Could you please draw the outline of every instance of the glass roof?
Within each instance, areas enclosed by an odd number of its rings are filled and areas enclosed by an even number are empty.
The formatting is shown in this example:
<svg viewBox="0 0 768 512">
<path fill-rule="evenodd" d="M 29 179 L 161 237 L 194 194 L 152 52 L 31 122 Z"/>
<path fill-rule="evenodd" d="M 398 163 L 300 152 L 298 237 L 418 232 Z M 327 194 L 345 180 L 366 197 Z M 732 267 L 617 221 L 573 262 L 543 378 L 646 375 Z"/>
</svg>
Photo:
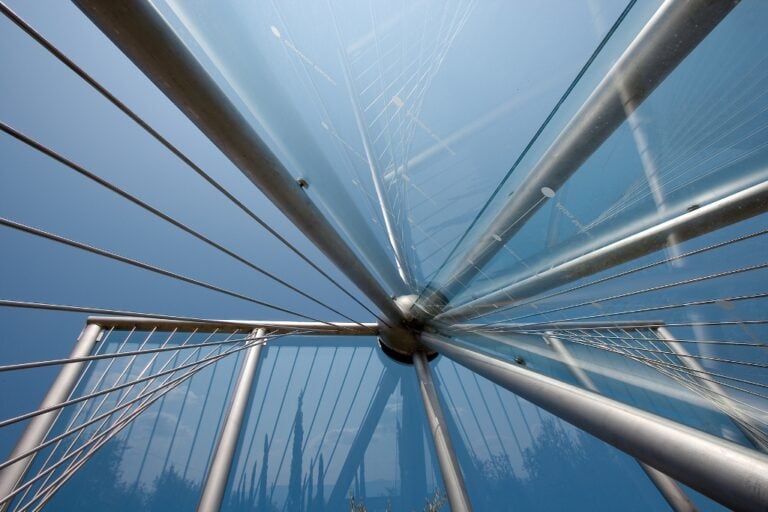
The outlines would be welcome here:
<svg viewBox="0 0 768 512">
<path fill-rule="evenodd" d="M 398 5 L 381 2 L 318 2 L 311 7 L 289 2 L 229 2 L 225 5 L 178 2 L 152 2 L 251 122 L 294 176 L 309 181 L 308 191 L 376 272 L 377 250 L 402 260 L 390 264 L 404 266 L 413 292 L 427 284 L 513 165 L 565 91 L 575 87 L 552 126 L 562 124 L 658 6 L 658 2 L 554 2 L 547 6 L 520 3 L 426 2 Z M 584 75 L 579 72 L 600 47 L 600 53 Z M 610 44 L 602 44 L 611 30 Z"/>
<path fill-rule="evenodd" d="M 418 304 L 445 299 L 419 319 L 457 344 L 752 449 L 768 445 L 767 269 L 768 97 L 768 3 L 742 0 L 656 83 L 650 73 L 626 84 L 615 73 L 670 0 L 501 2 L 471 0 L 198 2 L 147 0 L 360 260 L 389 296 L 413 294 Z M 219 149 L 72 4 L 8 2 L 11 8 L 152 128 L 148 131 L 11 20 L 0 17 L 0 155 L 0 249 L 0 300 L 28 301 L 24 309 L 0 307 L 0 365 L 67 357 L 90 308 L 201 318 L 376 322 L 376 306 L 296 226 Z M 284 337 L 263 352 L 221 510 L 319 511 L 362 499 L 368 510 L 418 510 L 431 500 L 450 509 L 413 368 L 387 358 L 372 337 Z M 431 364 L 468 494 L 477 510 L 494 510 L 500 502 L 526 509 L 651 510 L 667 506 L 636 460 L 442 355 Z M 195 507 L 243 358 L 238 355 L 194 376 L 118 434 L 46 506 L 52 510 L 95 510 L 118 501 L 117 509 Z M 33 411 L 50 386 L 57 368 L 45 367 L 24 372 L 0 371 L 0 420 Z M 619 91 L 622 119 L 603 137 L 600 115 L 577 131 L 602 87 Z M 90 366 L 75 394 L 104 388 L 117 371 L 107 363 Z M 25 423 L 0 428 L 1 455 L 9 454 Z M 568 170 L 559 182 L 537 182 L 546 163 L 557 159 Z M 84 306 L 79 313 L 29 309 L 29 302 Z M 720 505 L 686 487 L 685 491 L 701 510 L 723 510 Z M 518 212 L 510 208 L 536 182 L 534 202 Z M 65 409 L 50 436 L 67 428 L 73 409 Z M 577 160 L 562 142 L 594 148 Z M 473 259 L 478 247 L 499 242 L 482 262 Z M 115 338 L 96 350 L 125 350 Z M 243 203 L 226 200 L 212 182 Z M 47 467 L 37 457 L 33 471 Z"/>
</svg>

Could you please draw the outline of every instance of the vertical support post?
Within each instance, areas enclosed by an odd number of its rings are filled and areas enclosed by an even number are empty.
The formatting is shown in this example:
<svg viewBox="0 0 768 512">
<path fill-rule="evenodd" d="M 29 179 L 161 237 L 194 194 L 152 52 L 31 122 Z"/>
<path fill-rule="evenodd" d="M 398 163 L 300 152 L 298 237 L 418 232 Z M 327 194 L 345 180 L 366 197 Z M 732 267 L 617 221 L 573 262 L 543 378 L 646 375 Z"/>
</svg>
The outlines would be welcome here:
<svg viewBox="0 0 768 512">
<path fill-rule="evenodd" d="M 217 512 L 220 508 L 230 471 L 245 414 L 251 394 L 252 385 L 264 343 L 258 343 L 247 349 L 245 360 L 240 371 L 233 396 L 207 473 L 197 510 L 207 512 Z M 265 329 L 260 328 L 251 333 L 259 338 L 264 337 L 266 333 Z"/>
<path fill-rule="evenodd" d="M 660 326 L 655 329 L 657 337 L 662 340 L 669 349 L 676 354 L 681 364 L 692 371 L 695 380 L 703 387 L 720 397 L 717 401 L 720 405 L 726 407 L 725 414 L 731 417 L 736 425 L 750 442 L 760 451 L 768 453 L 768 447 L 764 440 L 754 434 L 749 428 L 744 425 L 751 426 L 751 420 L 740 412 L 737 405 L 728 400 L 726 391 L 715 381 L 705 378 L 708 372 L 688 351 L 682 344 L 678 342 L 666 327 Z"/>
<path fill-rule="evenodd" d="M 426 464 L 424 453 L 424 426 L 421 417 L 421 406 L 416 380 L 406 378 L 401 380 L 402 418 L 398 434 L 398 451 L 401 480 L 401 501 L 397 508 L 403 510 L 420 502 L 428 495 Z"/>
<path fill-rule="evenodd" d="M 433 439 L 438 460 L 452 512 L 467 512 L 472 510 L 463 479 L 448 432 L 445 418 L 432 377 L 425 352 L 416 352 L 413 356 L 413 362 L 419 382 L 419 386 Z"/>
<path fill-rule="evenodd" d="M 668 503 L 675 512 L 694 512 L 698 510 L 675 480 L 665 474 L 638 460 L 637 462 Z M 599 394 L 599 389 L 591 378 L 578 364 L 568 349 L 560 339 L 548 332 L 544 337 L 546 342 L 561 359 L 576 379 L 584 388 Z"/>
<path fill-rule="evenodd" d="M 61 412 L 61 409 L 34 416 L 29 422 L 9 458 L 14 458 L 39 446 L 45 439 Z M 73 391 L 86 363 L 81 361 L 64 364 L 39 407 L 39 409 L 55 406 L 67 400 Z M 0 500 L 9 495 L 20 483 L 33 461 L 34 454 L 22 459 L 0 471 Z M 70 355 L 70 359 L 85 357 L 90 355 L 102 331 L 101 326 L 96 324 L 88 324 L 80 335 Z M 11 503 L 7 502 L 0 506 L 0 511 L 5 511 Z"/>
</svg>

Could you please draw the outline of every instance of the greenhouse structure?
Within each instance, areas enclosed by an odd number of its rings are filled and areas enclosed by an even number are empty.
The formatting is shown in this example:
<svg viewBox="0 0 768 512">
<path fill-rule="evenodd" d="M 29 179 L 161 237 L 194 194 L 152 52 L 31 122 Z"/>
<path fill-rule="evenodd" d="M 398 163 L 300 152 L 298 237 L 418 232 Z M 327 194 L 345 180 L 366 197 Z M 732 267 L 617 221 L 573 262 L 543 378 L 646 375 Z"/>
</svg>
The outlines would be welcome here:
<svg viewBox="0 0 768 512">
<path fill-rule="evenodd" d="M 583 510 L 768 511 L 768 0 L 218 0 L 0 0 L 0 326 L 0 511 L 205 511 L 244 512 Z"/>
</svg>

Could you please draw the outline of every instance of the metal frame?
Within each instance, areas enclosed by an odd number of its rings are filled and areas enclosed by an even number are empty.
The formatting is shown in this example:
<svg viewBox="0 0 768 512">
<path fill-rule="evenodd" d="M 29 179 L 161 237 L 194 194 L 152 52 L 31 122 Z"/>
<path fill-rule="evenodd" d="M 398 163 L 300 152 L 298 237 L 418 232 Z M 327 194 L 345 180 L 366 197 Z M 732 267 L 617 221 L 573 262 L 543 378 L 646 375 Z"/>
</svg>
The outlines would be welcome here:
<svg viewBox="0 0 768 512">
<path fill-rule="evenodd" d="M 259 344 L 251 347 L 247 350 L 227 413 L 214 452 L 212 459 L 209 463 L 198 508 L 199 512 L 217 512 L 221 505 L 238 441 L 240 437 L 244 418 L 252 392 L 252 388 L 262 349 L 265 344 Z M 265 328 L 260 328 L 252 330 L 252 335 L 260 338 L 265 336 L 266 332 Z"/>
<path fill-rule="evenodd" d="M 502 386 L 564 420 L 627 453 L 680 482 L 729 507 L 739 510 L 764 510 L 768 502 L 768 456 L 636 408 L 542 375 L 514 364 L 460 346 L 452 340 L 436 333 L 424 332 L 421 339 L 428 347 Z"/>
<path fill-rule="evenodd" d="M 171 29 L 154 6 L 144 0 L 105 3 L 97 0 L 73 0 L 77 7 L 123 51 L 255 185 L 372 301 L 391 322 L 398 324 L 402 319 L 402 314 L 383 287 L 317 207 L 240 112 Z M 407 291 L 392 264 L 365 223 L 359 223 L 360 235 L 367 236 L 361 245 L 366 247 L 378 273 L 397 296 Z"/>
<path fill-rule="evenodd" d="M 422 297 L 418 304 L 420 310 L 428 315 L 438 313 L 458 293 L 465 288 L 482 267 L 519 231 L 547 200 L 542 191 L 546 188 L 556 192 L 602 144 L 678 65 L 729 13 L 738 1 L 693 0 L 689 1 L 667 0 L 658 10 L 613 65 L 570 121 L 487 226 L 471 240 L 465 253 L 456 258 L 457 264 L 444 270 L 435 281 L 441 285 Z"/>
<path fill-rule="evenodd" d="M 442 286 L 423 296 L 416 305 L 422 320 L 436 321 L 420 334 L 422 346 L 438 352 L 638 459 L 644 470 L 676 511 L 695 510 L 673 478 L 728 506 L 745 510 L 763 510 L 768 502 L 768 456 L 599 395 L 593 381 L 575 365 L 568 351 L 554 335 L 544 335 L 586 391 L 465 347 L 433 330 L 443 322 L 459 322 L 488 307 L 514 303 L 514 297 L 526 297 L 663 248 L 670 236 L 683 241 L 764 211 L 768 196 L 768 182 L 726 185 L 728 195 L 657 225 L 654 218 L 645 218 L 630 226 L 632 233 L 606 233 L 585 252 L 560 254 L 560 262 L 531 277 L 518 279 L 456 308 L 444 308 L 543 204 L 542 189 L 558 190 L 566 181 L 736 5 L 738 0 L 666 0 L 621 56 L 482 234 L 478 233 L 456 265 L 437 276 Z M 393 327 L 376 324 L 265 321 L 175 320 L 145 317 L 92 316 L 43 402 L 41 409 L 63 404 L 73 390 L 85 362 L 104 328 L 234 332 L 248 330 L 260 336 L 295 333 L 314 335 L 372 336 L 387 332 L 404 338 L 404 315 L 387 290 L 403 296 L 412 279 L 388 218 L 389 210 L 364 131 L 360 128 L 397 268 L 392 263 L 368 227 L 359 219 L 352 219 L 360 229 L 362 253 L 375 267 L 372 271 L 303 190 L 250 124 L 147 0 L 104 3 L 97 0 L 74 0 L 75 4 L 196 124 L 249 179 L 378 307 Z M 215 511 L 221 504 L 263 345 L 249 346 L 206 476 L 198 510 Z M 413 362 L 448 497 L 453 511 L 472 510 L 447 428 L 447 423 L 424 351 L 415 352 Z M 386 369 L 375 397 L 328 501 L 341 503 L 388 400 L 399 380 Z M 53 411 L 32 418 L 11 456 L 23 454 L 44 441 L 59 414 Z M 0 497 L 16 489 L 32 462 L 32 454 L 0 472 Z M 702 371 L 659 321 L 647 323 L 690 369 Z M 520 327 L 500 324 L 495 331 Z M 359 108 L 356 104 L 356 122 L 361 123 Z"/>
<path fill-rule="evenodd" d="M 50 431 L 59 415 L 60 410 L 55 410 L 33 417 L 28 423 L 8 459 L 12 459 L 33 449 L 42 443 Z M 40 405 L 38 409 L 43 409 L 61 404 L 66 401 L 72 392 L 85 365 L 85 362 L 72 362 L 63 366 Z M 7 496 L 18 486 L 34 460 L 34 455 L 30 455 L 0 471 L 0 498 Z M 102 326 L 95 323 L 89 323 L 84 329 L 77 341 L 69 357 L 71 359 L 87 356 L 91 353 L 102 333 Z M 10 503 L 0 504 L 0 512 L 5 511 Z"/>
<path fill-rule="evenodd" d="M 673 479 L 643 462 L 638 461 L 638 463 L 654 484 L 675 512 L 696 512 L 697 508 L 693 504 L 685 493 Z M 577 381 L 586 389 L 595 393 L 599 393 L 599 389 L 591 378 L 578 364 L 568 349 L 562 341 L 551 333 L 547 333 L 543 337 L 552 350 L 557 353 Z"/>
</svg>

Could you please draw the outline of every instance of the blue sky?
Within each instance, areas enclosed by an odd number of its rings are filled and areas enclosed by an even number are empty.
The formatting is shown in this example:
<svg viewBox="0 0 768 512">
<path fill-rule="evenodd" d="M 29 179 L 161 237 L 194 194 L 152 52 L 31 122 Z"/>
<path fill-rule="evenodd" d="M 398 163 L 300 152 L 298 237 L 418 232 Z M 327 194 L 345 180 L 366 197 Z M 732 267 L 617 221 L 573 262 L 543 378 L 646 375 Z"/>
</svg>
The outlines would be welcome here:
<svg viewBox="0 0 768 512">
<path fill-rule="evenodd" d="M 548 3 L 544 9 L 522 12 L 498 1 L 468 12 L 466 30 L 458 31 L 449 56 L 435 71 L 422 103 L 405 116 L 415 131 L 407 150 L 378 162 L 387 173 L 420 151 L 442 146 L 435 157 L 413 170 L 415 187 L 389 190 L 415 218 L 413 256 L 422 258 L 436 247 L 439 255 L 424 268 L 434 269 L 501 178 L 624 6 L 614 2 Z M 0 22 L 0 120 L 48 146 L 355 319 L 370 322 L 374 318 L 279 243 L 4 17 Z M 380 245 L 387 245 L 380 217 L 370 200 L 370 182 L 355 183 L 366 167 L 356 159 L 362 153 L 336 61 L 324 7 L 314 6 L 316 19 L 299 9 L 287 14 L 265 4 L 258 7 L 271 14 L 252 34 L 245 23 L 228 36 L 255 41 L 266 55 L 233 50 L 215 31 L 189 44 L 207 45 L 206 63 L 229 80 L 224 87 L 239 100 L 293 173 L 310 177 L 309 195 L 356 233 L 348 212 L 361 211 Z M 103 189 L 7 135 L 0 135 L 0 216 L 129 256 L 322 319 L 342 320 Z M 0 227 L 0 298 L 58 303 L 213 318 L 289 319 L 293 317 Z M 7 2 L 27 21 L 321 267 L 350 289 L 354 288 L 287 220 L 103 35 L 68 2 L 16 2 Z M 762 83 L 764 73 L 752 61 L 731 56 L 767 48 L 768 38 L 755 36 L 765 15 L 756 3 L 745 2 L 719 33 L 734 45 L 717 54 L 717 38 L 702 47 L 641 110 L 660 154 L 675 164 L 686 150 L 722 142 L 717 128 L 737 106 L 758 120 L 734 134 L 758 134 L 728 142 L 723 159 L 751 155 L 759 163 L 765 163 L 765 152 L 747 153 L 760 142 L 761 105 L 712 101 L 717 91 L 690 86 L 717 78 L 722 91 L 740 92 L 739 74 L 749 70 L 752 82 Z M 555 243 L 579 241 L 581 224 L 600 217 L 644 177 L 635 140 L 625 125 L 594 155 L 551 208 L 544 208 L 508 247 L 533 260 Z M 0 359 L 3 363 L 62 357 L 69 351 L 87 315 L 0 309 L 3 338 Z M 553 123 L 520 172 L 514 174 L 504 190 L 509 195 L 548 144 L 659 2 L 647 1 L 637 5 Z M 4 417 L 29 410 L 41 398 L 56 370 L 47 368 L 30 375 L 0 374 L 0 401 Z M 349 8 L 338 23 L 346 38 L 365 41 L 369 10 Z M 182 3 L 167 2 L 189 30 L 221 21 Z M 291 133 L 297 126 L 284 104 L 268 104 L 274 98 L 288 99 L 302 118 L 300 136 Z M 766 278 L 730 280 L 732 289 L 762 288 Z M 19 430 L 13 427 L 0 432 L 0 453 L 8 451 Z M 450 138 L 484 116 L 492 120 L 471 136 Z M 723 265 L 725 255 L 685 269 L 693 274 Z M 519 263 L 503 251 L 492 269 L 504 272 Z M 270 70 L 272 80 L 260 85 L 256 60 Z M 657 295 L 649 303 L 684 300 L 685 295 Z M 766 247 L 764 241 L 742 256 L 746 264 Z M 710 172 L 703 162 L 697 172 L 727 181 L 729 174 Z M 763 218 L 741 224 L 739 233 L 760 228 Z M 329 172 L 344 186 L 345 195 L 333 193 Z M 696 189 L 683 187 L 676 197 L 682 205 Z M 235 2 L 233 11 L 222 10 L 222 19 L 250 6 Z M 385 101 L 383 112 L 402 101 L 399 94 Z M 414 11 L 415 27 L 433 28 Z M 630 288 L 645 280 L 623 281 L 618 285 Z M 690 136 L 687 126 L 711 132 Z M 639 209 L 657 207 L 646 196 Z M 352 60 L 353 71 L 362 73 L 362 63 Z M 307 89 L 325 101 L 322 109 Z M 299 365 L 308 370 L 309 358 L 303 356 Z M 415 39 L 418 30 L 399 35 Z M 654 279 L 671 279 L 660 270 Z M 755 314 L 755 304 L 740 314 Z M 360 252 L 374 249 L 358 242 Z M 694 298 L 710 290 L 692 292 Z"/>
</svg>

